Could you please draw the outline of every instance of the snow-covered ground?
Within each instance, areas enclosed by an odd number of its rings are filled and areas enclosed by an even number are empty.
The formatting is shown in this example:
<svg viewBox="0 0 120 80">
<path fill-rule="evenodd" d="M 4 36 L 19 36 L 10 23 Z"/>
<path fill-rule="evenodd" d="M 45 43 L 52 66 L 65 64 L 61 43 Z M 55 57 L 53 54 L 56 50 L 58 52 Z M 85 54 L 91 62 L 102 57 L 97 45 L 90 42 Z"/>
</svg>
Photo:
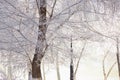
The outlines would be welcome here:
<svg viewBox="0 0 120 80">
<path fill-rule="evenodd" d="M 76 77 L 76 80 L 104 80 L 104 78 L 102 70 L 102 65 L 101 67 L 99 62 L 97 65 L 92 64 L 94 65 L 86 63 L 85 64 L 81 64 L 79 67 Z M 61 67 L 60 65 L 60 76 L 61 80 L 69 80 L 69 73 L 70 75 L 69 70 L 69 65 L 67 66 L 62 65 Z M 57 77 L 56 73 L 57 73 L 55 68 L 50 69 L 48 72 L 47 70 L 45 76 L 46 74 L 46 80 L 58 80 Z M 117 67 L 116 65 L 108 78 L 108 80 L 119 80 L 117 71 Z"/>
</svg>

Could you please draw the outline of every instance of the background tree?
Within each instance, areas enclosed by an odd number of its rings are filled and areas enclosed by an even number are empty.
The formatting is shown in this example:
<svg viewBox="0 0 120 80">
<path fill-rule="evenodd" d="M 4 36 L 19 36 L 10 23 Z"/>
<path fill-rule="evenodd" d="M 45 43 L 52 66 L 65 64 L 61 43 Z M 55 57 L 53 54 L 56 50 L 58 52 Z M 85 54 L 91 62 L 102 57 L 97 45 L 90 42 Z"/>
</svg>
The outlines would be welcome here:
<svg viewBox="0 0 120 80">
<path fill-rule="evenodd" d="M 0 46 L 1 52 L 7 51 L 6 52 L 6 53 L 11 51 L 14 56 L 13 58 L 12 56 L 13 61 L 14 61 L 18 60 L 18 56 L 15 59 L 15 55 L 19 54 L 19 62 L 20 61 L 24 61 L 25 65 L 23 66 L 29 65 L 29 73 L 31 70 L 31 64 L 34 72 L 32 74 L 34 78 L 39 78 L 39 79 L 43 76 L 39 75 L 35 75 L 37 73 L 41 74 L 40 70 L 41 62 L 43 58 L 49 60 L 51 59 L 51 57 L 56 55 L 55 52 L 54 53 L 54 54 L 49 53 L 51 49 L 53 49 L 54 52 L 57 48 L 59 51 L 59 60 L 65 59 L 63 60 L 69 60 L 70 56 L 69 52 L 70 54 L 69 40 L 72 34 L 73 36 L 73 40 L 76 41 L 85 41 L 98 42 L 102 42 L 107 39 L 111 39 L 111 43 L 112 42 L 116 41 L 116 36 L 119 37 L 119 0 L 88 0 L 57 0 L 24 0 L 26 1 L 20 0 L 3 0 L 5 1 L 0 1 L 0 6 L 1 4 L 0 11 L 0 25 L 1 23 L 0 30 L 0 36 L 1 34 L 0 41 Z M 78 55 L 79 52 L 75 52 L 74 56 Z M 35 54 L 34 59 L 33 58 L 33 54 L 34 56 Z M 18 63 L 19 65 L 20 67 L 20 63 Z M 38 70 L 39 72 L 36 71 Z"/>
</svg>

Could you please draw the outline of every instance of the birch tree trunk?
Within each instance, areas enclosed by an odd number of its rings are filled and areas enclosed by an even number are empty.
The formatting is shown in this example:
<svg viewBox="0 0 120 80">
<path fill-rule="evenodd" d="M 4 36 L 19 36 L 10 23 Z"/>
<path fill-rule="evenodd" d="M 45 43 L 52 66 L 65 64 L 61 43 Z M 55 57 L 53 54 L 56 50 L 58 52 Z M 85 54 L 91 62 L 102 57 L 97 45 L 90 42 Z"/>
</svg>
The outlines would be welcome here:
<svg viewBox="0 0 120 80">
<path fill-rule="evenodd" d="M 71 49 L 71 56 L 70 69 L 70 80 L 74 80 L 74 73 L 73 60 L 73 52 L 72 43 L 73 45 L 72 40 L 72 36 L 71 39 L 71 47 L 70 45 Z"/>
<path fill-rule="evenodd" d="M 71 58 L 70 69 L 70 80 L 74 80 L 74 71 L 73 64 L 73 60 Z"/>
<path fill-rule="evenodd" d="M 43 72 L 43 76 L 44 80 L 46 80 L 45 69 L 44 59 L 42 65 Z"/>
<path fill-rule="evenodd" d="M 117 40 L 117 54 L 116 52 L 117 60 L 118 68 L 119 80 L 120 80 L 120 66 L 119 53 L 119 46 L 118 37 Z"/>
<path fill-rule="evenodd" d="M 32 80 L 32 76 L 31 72 L 29 72 L 28 79 L 28 80 Z"/>
<path fill-rule="evenodd" d="M 44 56 L 45 52 L 44 50 L 45 50 L 47 46 L 46 39 L 46 35 L 45 37 L 47 28 L 46 23 L 46 0 L 36 0 L 37 8 L 38 6 L 39 20 L 38 33 L 37 44 L 36 45 L 34 57 L 32 63 L 32 79 L 35 80 L 42 80 L 41 67 L 41 62 Z"/>
<path fill-rule="evenodd" d="M 12 56 L 10 51 L 8 58 L 8 64 L 9 62 L 8 69 L 8 79 L 11 80 L 12 80 L 12 68 L 11 63 L 12 62 L 11 59 Z"/>
<path fill-rule="evenodd" d="M 60 74 L 59 63 L 58 59 L 59 60 L 58 54 L 57 52 L 56 62 L 56 66 L 57 76 L 58 80 L 62 80 L 60 78 Z"/>
</svg>

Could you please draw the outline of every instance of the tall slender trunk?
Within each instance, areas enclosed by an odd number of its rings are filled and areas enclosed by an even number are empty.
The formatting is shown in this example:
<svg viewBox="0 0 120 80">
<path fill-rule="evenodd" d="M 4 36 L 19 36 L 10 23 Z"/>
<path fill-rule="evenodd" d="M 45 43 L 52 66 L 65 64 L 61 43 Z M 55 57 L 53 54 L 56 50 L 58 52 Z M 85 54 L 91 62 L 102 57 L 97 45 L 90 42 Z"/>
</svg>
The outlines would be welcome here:
<svg viewBox="0 0 120 80">
<path fill-rule="evenodd" d="M 70 69 L 70 80 L 74 80 L 74 69 L 73 64 L 73 60 L 71 58 Z"/>
<path fill-rule="evenodd" d="M 58 54 L 57 52 L 56 62 L 56 66 L 57 76 L 58 80 L 62 80 L 60 78 L 60 74 L 59 63 L 59 59 Z"/>
<path fill-rule="evenodd" d="M 117 58 L 118 67 L 119 79 L 120 80 L 120 63 L 119 58 L 119 54 L 118 53 L 116 54 Z"/>
<path fill-rule="evenodd" d="M 38 33 L 37 44 L 36 45 L 34 57 L 32 63 L 32 79 L 35 80 L 42 80 L 41 67 L 41 62 L 44 56 L 46 47 L 47 47 L 46 39 L 46 35 L 45 37 L 47 28 L 46 23 L 46 0 L 36 0 L 37 8 L 38 6 L 39 20 Z"/>
<path fill-rule="evenodd" d="M 118 67 L 119 79 L 120 80 L 120 66 L 119 53 L 119 46 L 118 37 L 117 40 L 117 54 L 116 52 L 117 59 Z"/>
<path fill-rule="evenodd" d="M 8 57 L 8 64 L 9 62 L 8 69 L 8 76 L 9 80 L 12 80 L 12 69 L 11 62 L 11 58 L 12 54 L 11 56 L 11 50 Z"/>
<path fill-rule="evenodd" d="M 73 45 L 72 40 L 72 36 L 71 39 L 71 46 L 70 44 L 71 50 L 71 56 L 70 69 L 70 80 L 74 80 L 74 73 L 73 60 L 73 52 L 72 43 Z"/>
<path fill-rule="evenodd" d="M 32 75 L 30 71 L 28 75 L 28 80 L 32 80 Z"/>
<path fill-rule="evenodd" d="M 45 70 L 45 66 L 44 59 L 42 65 L 43 72 L 43 76 L 44 80 L 46 80 Z"/>
</svg>

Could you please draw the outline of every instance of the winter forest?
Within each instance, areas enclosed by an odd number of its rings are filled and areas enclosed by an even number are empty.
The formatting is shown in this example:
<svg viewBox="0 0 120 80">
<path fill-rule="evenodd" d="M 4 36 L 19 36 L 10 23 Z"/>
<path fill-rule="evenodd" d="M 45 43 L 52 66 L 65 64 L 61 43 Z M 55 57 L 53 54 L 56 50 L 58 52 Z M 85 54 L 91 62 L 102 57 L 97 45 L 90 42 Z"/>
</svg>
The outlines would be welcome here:
<svg viewBox="0 0 120 80">
<path fill-rule="evenodd" d="M 0 80 L 120 80 L 120 49 L 120 20 L 120 0 L 0 0 Z"/>
</svg>

